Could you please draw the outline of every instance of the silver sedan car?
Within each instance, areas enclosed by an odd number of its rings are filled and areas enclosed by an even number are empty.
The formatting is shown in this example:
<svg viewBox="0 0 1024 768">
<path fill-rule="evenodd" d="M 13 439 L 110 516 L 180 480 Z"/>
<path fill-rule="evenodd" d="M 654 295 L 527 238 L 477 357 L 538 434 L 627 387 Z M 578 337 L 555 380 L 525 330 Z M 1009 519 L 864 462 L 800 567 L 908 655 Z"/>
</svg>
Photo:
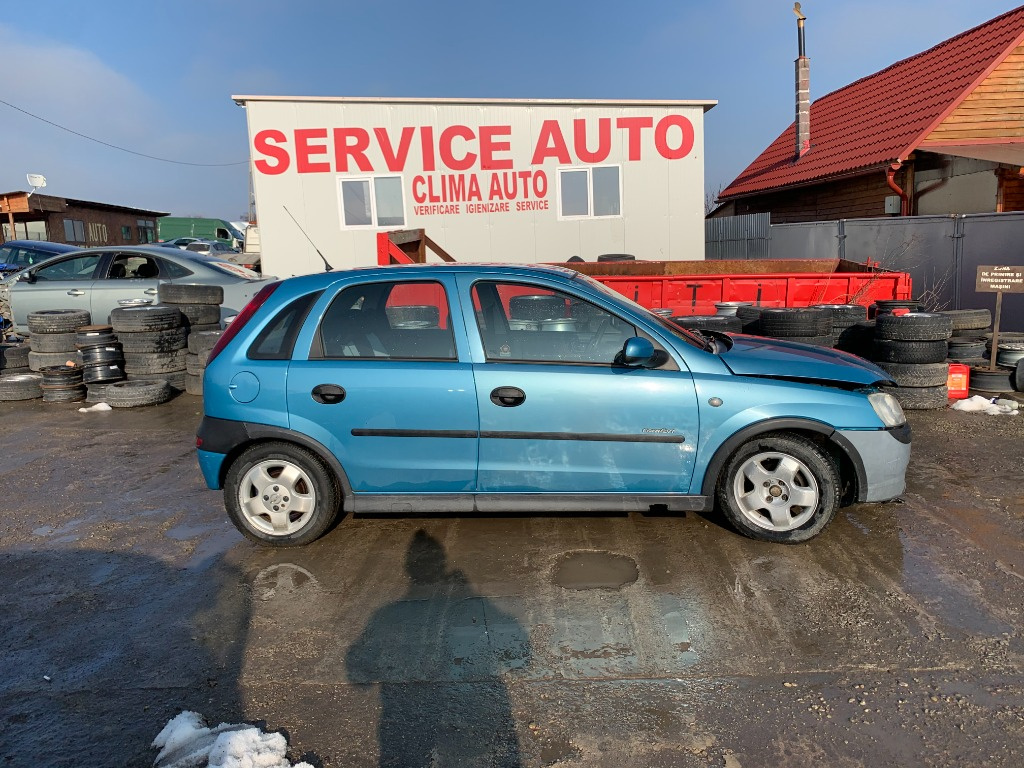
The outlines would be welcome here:
<svg viewBox="0 0 1024 768">
<path fill-rule="evenodd" d="M 94 325 L 107 323 L 111 311 L 120 306 L 134 306 L 158 303 L 158 286 L 163 283 L 210 284 L 222 286 L 225 293 L 220 315 L 222 322 L 238 313 L 248 301 L 266 282 L 276 278 L 263 276 L 220 257 L 157 246 L 114 247 L 106 246 L 73 251 L 36 264 L 6 277 L 0 284 L 0 306 L 8 305 L 15 330 L 26 331 L 28 312 L 57 309 L 83 309 L 89 311 Z"/>
</svg>

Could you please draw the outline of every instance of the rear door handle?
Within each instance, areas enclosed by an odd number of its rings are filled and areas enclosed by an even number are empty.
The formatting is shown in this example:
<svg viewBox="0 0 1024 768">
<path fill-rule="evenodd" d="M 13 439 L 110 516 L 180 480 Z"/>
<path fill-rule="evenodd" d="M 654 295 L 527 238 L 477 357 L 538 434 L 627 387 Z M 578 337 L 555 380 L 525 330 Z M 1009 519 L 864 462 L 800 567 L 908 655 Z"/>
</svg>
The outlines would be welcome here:
<svg viewBox="0 0 1024 768">
<path fill-rule="evenodd" d="M 506 386 L 494 388 L 490 394 L 490 400 L 495 404 L 502 407 L 514 407 L 522 404 L 526 400 L 526 395 L 524 391 L 516 387 Z"/>
<path fill-rule="evenodd" d="M 321 384 L 314 387 L 311 392 L 312 399 L 317 402 L 323 404 L 336 404 L 342 402 L 346 396 L 346 392 L 344 388 L 338 385 L 332 384 Z"/>
<path fill-rule="evenodd" d="M 67 290 L 67 295 L 72 296 L 80 296 L 85 295 L 85 291 L 78 289 Z"/>
</svg>

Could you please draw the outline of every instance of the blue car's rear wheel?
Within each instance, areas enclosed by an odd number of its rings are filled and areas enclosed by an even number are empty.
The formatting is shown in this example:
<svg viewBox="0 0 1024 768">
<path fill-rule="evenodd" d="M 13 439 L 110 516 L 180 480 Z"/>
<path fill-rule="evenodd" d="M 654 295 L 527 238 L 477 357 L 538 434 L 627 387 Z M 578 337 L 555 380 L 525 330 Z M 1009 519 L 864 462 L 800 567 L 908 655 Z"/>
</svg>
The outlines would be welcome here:
<svg viewBox="0 0 1024 768">
<path fill-rule="evenodd" d="M 339 508 L 340 496 L 337 483 L 329 471 L 315 454 L 303 448 L 286 443 L 264 443 L 249 448 L 234 461 L 227 473 L 224 486 L 225 503 L 230 519 L 246 537 L 260 544 L 283 547 L 307 544 L 323 535 L 335 520 Z"/>
<path fill-rule="evenodd" d="M 835 462 L 828 454 L 809 439 L 794 434 L 772 433 L 752 439 L 739 448 L 726 464 L 719 482 L 718 499 L 721 508 L 731 524 L 744 534 L 752 538 L 781 543 L 795 543 L 808 540 L 819 533 L 833 518 L 839 506 L 841 489 L 838 470 Z"/>
</svg>

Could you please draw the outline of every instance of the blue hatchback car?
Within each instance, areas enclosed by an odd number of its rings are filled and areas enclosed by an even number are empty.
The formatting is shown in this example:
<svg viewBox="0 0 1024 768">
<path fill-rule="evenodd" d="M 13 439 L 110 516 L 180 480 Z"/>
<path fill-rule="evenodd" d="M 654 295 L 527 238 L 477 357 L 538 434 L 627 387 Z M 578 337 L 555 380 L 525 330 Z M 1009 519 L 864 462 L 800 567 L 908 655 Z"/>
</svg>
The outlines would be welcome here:
<svg viewBox="0 0 1024 768">
<path fill-rule="evenodd" d="M 321 537 L 344 512 L 376 514 L 710 510 L 717 504 L 733 526 L 748 537 L 782 543 L 804 542 L 822 531 L 843 503 L 891 500 L 904 491 L 911 435 L 899 402 L 878 385 L 892 384 L 884 370 L 843 352 L 751 336 L 683 330 L 588 277 L 560 267 L 443 264 L 381 267 L 296 277 L 266 285 L 228 327 L 210 354 L 204 381 L 204 415 L 197 437 L 198 459 L 208 487 L 223 490 L 228 516 L 245 536 L 265 546 L 300 546 Z"/>
</svg>

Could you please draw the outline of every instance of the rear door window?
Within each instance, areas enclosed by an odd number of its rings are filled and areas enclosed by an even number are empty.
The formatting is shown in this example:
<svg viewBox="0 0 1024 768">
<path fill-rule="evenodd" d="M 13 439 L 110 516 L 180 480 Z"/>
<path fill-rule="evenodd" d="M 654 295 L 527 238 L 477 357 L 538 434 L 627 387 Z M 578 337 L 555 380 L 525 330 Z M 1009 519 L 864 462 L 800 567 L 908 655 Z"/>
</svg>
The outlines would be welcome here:
<svg viewBox="0 0 1024 768">
<path fill-rule="evenodd" d="M 319 327 L 312 355 L 323 358 L 369 358 L 391 360 L 456 360 L 457 356 L 454 336 L 451 328 L 448 299 L 442 283 L 434 281 L 409 281 L 360 284 L 343 289 L 331 303 Z"/>
</svg>

